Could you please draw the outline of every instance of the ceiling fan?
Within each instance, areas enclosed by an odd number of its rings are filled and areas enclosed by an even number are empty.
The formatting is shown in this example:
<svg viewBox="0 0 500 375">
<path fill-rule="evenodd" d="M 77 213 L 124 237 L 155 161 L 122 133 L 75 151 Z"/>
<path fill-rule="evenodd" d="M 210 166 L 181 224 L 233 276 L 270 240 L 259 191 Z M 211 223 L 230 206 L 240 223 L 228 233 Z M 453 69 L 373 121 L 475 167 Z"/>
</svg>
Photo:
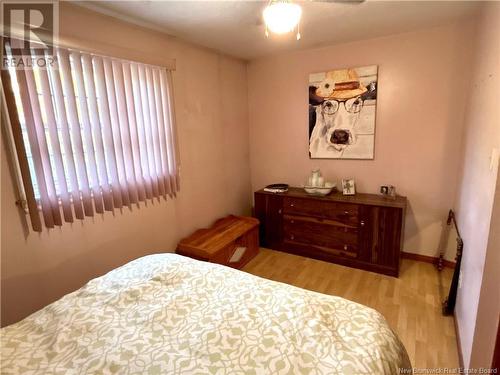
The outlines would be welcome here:
<svg viewBox="0 0 500 375">
<path fill-rule="evenodd" d="M 300 30 L 300 21 L 302 13 L 302 8 L 298 3 L 291 0 L 270 0 L 263 12 L 263 17 L 265 25 L 265 33 L 266 37 L 269 37 L 269 31 L 278 34 L 284 34 L 292 31 L 296 29 L 297 32 L 296 37 L 299 41 L 301 37 Z M 308 0 L 314 2 L 337 3 L 351 4 L 356 5 L 364 2 L 367 0 Z"/>
</svg>

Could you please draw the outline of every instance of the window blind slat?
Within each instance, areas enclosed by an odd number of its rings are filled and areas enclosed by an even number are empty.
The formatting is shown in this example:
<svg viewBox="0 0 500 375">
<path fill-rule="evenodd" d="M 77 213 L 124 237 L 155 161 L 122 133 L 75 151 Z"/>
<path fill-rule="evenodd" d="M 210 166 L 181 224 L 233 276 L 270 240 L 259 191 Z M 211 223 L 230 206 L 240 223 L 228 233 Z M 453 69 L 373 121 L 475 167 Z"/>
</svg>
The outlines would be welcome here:
<svg viewBox="0 0 500 375">
<path fill-rule="evenodd" d="M 83 139 L 85 146 L 87 158 L 86 164 L 90 187 L 96 212 L 99 213 L 103 213 L 104 209 L 101 190 L 97 173 L 97 166 L 95 156 L 95 152 L 92 139 L 92 133 L 88 108 L 87 105 L 88 101 L 84 83 L 83 72 L 81 61 L 81 55 L 77 52 L 72 52 L 71 54 L 73 65 L 73 75 L 76 86 L 76 93 L 78 96 L 79 112 L 81 116 Z"/>
<path fill-rule="evenodd" d="M 70 127 L 70 134 L 76 163 L 79 188 L 84 209 L 85 216 L 93 216 L 93 209 L 85 159 L 79 119 L 75 97 L 75 92 L 71 73 L 69 52 L 65 50 L 59 49 L 58 58 L 59 66 L 61 71 L 63 92 L 66 99 L 68 120 Z M 72 198 L 75 199 L 75 193 Z"/>
<path fill-rule="evenodd" d="M 38 142 L 39 146 L 39 150 L 43 168 L 44 180 L 52 213 L 52 217 L 55 225 L 60 226 L 62 223 L 57 193 L 53 176 L 51 163 L 44 123 L 42 116 L 40 104 L 40 98 L 38 94 L 38 89 L 33 70 L 25 70 L 33 118 Z"/>
<path fill-rule="evenodd" d="M 161 159 L 161 152 L 159 142 L 159 136 L 157 119 L 155 106 L 154 85 L 153 79 L 153 75 L 151 67 L 147 67 L 146 69 L 148 101 L 148 107 L 150 115 L 151 126 L 150 127 L 150 135 L 152 139 L 154 155 L 155 175 L 157 182 L 158 182 L 159 194 L 166 198 L 166 196 L 164 181 L 161 176 L 162 172 Z"/>
<path fill-rule="evenodd" d="M 116 95 L 117 108 L 123 156 L 127 190 L 129 195 L 130 203 L 138 203 L 138 198 L 137 183 L 135 173 L 135 167 L 133 157 L 130 133 L 130 127 L 134 124 L 129 121 L 128 112 L 126 103 L 124 82 L 123 75 L 123 67 L 121 62 L 114 60 L 113 59 L 112 64 Z"/>
<path fill-rule="evenodd" d="M 139 72 L 137 64 L 131 64 L 131 71 L 132 87 L 134 99 L 134 106 L 136 114 L 136 121 L 140 156 L 142 175 L 145 182 L 145 193 L 147 198 L 149 199 L 153 198 L 152 181 L 149 166 L 149 155 L 147 145 L 145 129 L 145 119 L 142 108 L 141 91 L 139 80 Z"/>
<path fill-rule="evenodd" d="M 113 209 L 112 193 L 109 185 L 106 164 L 105 153 L 103 143 L 103 136 L 101 129 L 99 118 L 99 114 L 93 70 L 92 61 L 92 57 L 88 54 L 82 54 L 82 67 L 84 75 L 85 85 L 85 90 L 87 95 L 92 133 L 94 144 L 95 157 L 97 165 L 97 172 L 105 211 L 112 211 Z"/>
<path fill-rule="evenodd" d="M 172 145 L 172 136 L 170 133 L 169 128 L 171 125 L 171 121 L 168 109 L 166 103 L 168 103 L 168 95 L 166 87 L 166 78 L 162 72 L 160 72 L 160 91 L 162 100 L 161 101 L 161 109 L 163 113 L 163 117 L 165 126 L 164 134 L 166 145 L 166 154 L 168 165 L 168 172 L 165 177 L 169 182 L 171 189 L 173 195 L 176 190 L 175 165 L 174 152 Z"/>
<path fill-rule="evenodd" d="M 155 177 L 156 172 L 154 150 L 153 141 L 151 135 L 151 124 L 149 107 L 148 102 L 148 96 L 147 83 L 146 70 L 144 66 L 139 66 L 139 78 L 141 93 L 141 99 L 142 111 L 144 118 L 144 132 L 146 140 L 146 145 L 148 152 L 148 159 L 149 171 L 152 187 L 153 196 L 158 198 L 159 194 L 158 181 Z"/>
<path fill-rule="evenodd" d="M 168 148 L 169 156 L 173 161 L 173 170 L 170 175 L 172 180 L 174 181 L 175 191 L 180 190 L 179 153 L 175 122 L 175 107 L 173 89 L 172 72 L 163 70 L 161 75 L 165 78 L 161 81 L 165 86 L 165 92 L 164 109 L 169 119 L 169 125 L 166 129 L 168 136 L 170 147 Z"/>
<path fill-rule="evenodd" d="M 53 152 L 54 166 L 56 172 L 59 191 L 64 219 L 67 222 L 73 222 L 73 216 L 66 179 L 59 137 L 57 127 L 57 122 L 55 114 L 55 103 L 51 94 L 48 73 L 46 69 L 40 69 L 39 71 L 41 87 L 45 112 L 47 116 L 47 125 L 49 132 L 50 139 Z"/>
<path fill-rule="evenodd" d="M 65 164 L 67 176 L 66 180 L 70 189 L 69 191 L 76 219 L 83 219 L 84 217 L 83 206 L 80 197 L 80 191 L 76 172 L 76 168 L 73 153 L 73 148 L 71 142 L 66 109 L 62 88 L 60 73 L 56 67 L 49 67 L 49 74 L 52 84 L 52 92 L 55 103 L 58 123 L 60 127 Z"/>
<path fill-rule="evenodd" d="M 130 207 L 130 201 L 127 186 L 126 174 L 125 170 L 124 157 L 121 140 L 121 136 L 116 97 L 114 82 L 115 78 L 113 72 L 111 59 L 103 58 L 105 76 L 107 93 L 108 106 L 110 115 L 111 123 L 112 136 L 117 165 L 118 179 L 119 186 L 116 187 L 120 189 L 120 191 L 122 198 L 123 204 Z"/>
<path fill-rule="evenodd" d="M 108 90 L 106 85 L 104 65 L 103 61 L 101 57 L 94 57 L 94 72 L 96 75 L 95 82 L 97 87 L 97 91 L 100 99 L 99 102 L 99 113 L 102 126 L 103 143 L 107 162 L 107 166 L 109 171 L 108 180 L 111 185 L 114 205 L 115 208 L 121 208 L 123 205 L 121 190 L 118 174 L 117 161 L 116 161 L 111 123 L 111 119 L 107 95 Z"/>
<path fill-rule="evenodd" d="M 159 69 L 153 69 L 153 77 L 154 89 L 155 103 L 156 115 L 158 123 L 158 134 L 160 150 L 161 168 L 161 175 L 165 188 L 165 193 L 171 196 L 172 192 L 171 182 L 169 176 L 169 170 L 167 148 L 165 133 L 165 121 L 162 106 L 161 90 L 160 81 L 160 73 Z"/>
<path fill-rule="evenodd" d="M 33 159 L 35 171 L 35 174 L 42 202 L 41 205 L 45 226 L 52 229 L 54 226 L 54 221 L 50 199 L 48 193 L 40 149 L 37 137 L 37 132 L 35 128 L 35 122 L 33 113 L 31 103 L 27 81 L 28 71 L 20 71 L 17 77 L 21 97 L 26 127 Z"/>
<path fill-rule="evenodd" d="M 134 165 L 136 186 L 137 186 L 138 198 L 139 201 L 143 201 L 146 199 L 145 186 L 145 181 L 143 177 L 140 148 L 139 143 L 138 127 L 134 101 L 131 77 L 131 63 L 123 63 L 123 74 L 125 93 L 126 104 L 128 120 L 130 125 L 130 136 L 132 155 Z"/>
</svg>

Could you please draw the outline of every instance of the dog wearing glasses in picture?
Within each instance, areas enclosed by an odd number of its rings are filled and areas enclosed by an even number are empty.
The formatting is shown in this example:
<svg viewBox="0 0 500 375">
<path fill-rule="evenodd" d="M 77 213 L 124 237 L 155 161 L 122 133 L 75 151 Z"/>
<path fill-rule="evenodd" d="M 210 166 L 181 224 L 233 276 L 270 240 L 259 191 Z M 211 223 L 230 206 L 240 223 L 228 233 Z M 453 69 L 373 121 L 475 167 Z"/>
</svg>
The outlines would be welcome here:
<svg viewBox="0 0 500 375">
<path fill-rule="evenodd" d="M 372 66 L 364 68 L 336 70 L 310 75 L 309 98 L 309 152 L 311 158 L 358 159 L 373 159 L 375 130 L 375 112 L 377 89 L 377 66 Z"/>
</svg>

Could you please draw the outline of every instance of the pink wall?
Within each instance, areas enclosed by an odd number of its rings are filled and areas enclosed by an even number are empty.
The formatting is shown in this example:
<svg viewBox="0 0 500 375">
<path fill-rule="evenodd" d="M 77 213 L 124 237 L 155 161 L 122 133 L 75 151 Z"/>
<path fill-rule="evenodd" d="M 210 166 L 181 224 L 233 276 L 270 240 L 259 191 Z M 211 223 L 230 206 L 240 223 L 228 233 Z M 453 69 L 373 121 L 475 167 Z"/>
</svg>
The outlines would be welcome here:
<svg viewBox="0 0 500 375">
<path fill-rule="evenodd" d="M 324 175 L 338 182 L 343 178 L 351 177 L 356 180 L 358 191 L 376 193 L 380 185 L 393 184 L 399 193 L 409 198 L 409 209 L 407 214 L 404 251 L 435 256 L 438 251 L 443 222 L 453 204 L 456 191 L 457 173 L 461 159 L 461 142 L 464 110 L 471 58 L 472 22 L 454 25 L 345 44 L 284 54 L 252 61 L 248 70 L 251 171 L 253 191 L 273 182 L 284 182 L 294 185 L 303 184 L 312 167 L 320 167 Z M 375 160 L 309 160 L 308 155 L 307 105 L 308 101 L 307 85 L 309 73 L 354 66 L 364 66 L 373 64 L 379 65 L 375 152 Z M 453 259 L 454 253 L 449 253 L 448 258 Z"/>
<path fill-rule="evenodd" d="M 495 194 L 495 188 L 497 184 L 498 166 L 490 170 L 490 158 L 493 148 L 500 149 L 500 112 L 499 99 L 500 77 L 500 3 L 492 3 L 485 7 L 478 21 L 477 38 L 474 43 L 475 59 L 465 119 L 466 126 L 463 147 L 464 152 L 459 190 L 456 203 L 458 224 L 464 241 L 464 252 L 461 270 L 461 284 L 458 295 L 456 312 L 465 367 L 485 367 L 491 365 L 491 361 L 500 309 L 500 244 L 499 239 L 500 227 L 498 186 Z M 496 208 L 492 219 L 494 201 Z"/>
<path fill-rule="evenodd" d="M 182 187 L 178 199 L 152 203 L 142 207 L 97 217 L 39 234 L 27 232 L 24 214 L 20 213 L 15 205 L 15 192 L 3 141 L 1 155 L 1 249 L 2 325 L 14 322 L 101 274 L 136 257 L 155 252 L 173 251 L 178 240 L 197 228 L 208 225 L 216 218 L 230 213 L 249 214 L 251 201 L 248 140 L 246 63 L 180 41 L 152 31 L 147 30 L 61 2 L 61 36 L 91 40 L 135 50 L 158 59 L 177 59 L 177 69 L 173 75 L 180 146 Z"/>
</svg>

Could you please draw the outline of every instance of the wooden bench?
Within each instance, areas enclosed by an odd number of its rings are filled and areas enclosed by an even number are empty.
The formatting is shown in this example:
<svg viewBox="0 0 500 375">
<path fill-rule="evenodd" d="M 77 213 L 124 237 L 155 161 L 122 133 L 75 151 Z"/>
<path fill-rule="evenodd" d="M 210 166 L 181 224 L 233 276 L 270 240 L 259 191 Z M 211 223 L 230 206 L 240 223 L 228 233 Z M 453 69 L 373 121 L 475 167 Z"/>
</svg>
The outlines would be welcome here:
<svg viewBox="0 0 500 375">
<path fill-rule="evenodd" d="M 197 230 L 191 235 L 181 240 L 178 245 L 176 252 L 181 255 L 187 256 L 196 259 L 224 265 L 239 269 L 241 268 L 258 254 L 259 246 L 259 222 L 256 218 L 230 215 L 216 221 L 212 227 Z"/>
</svg>

